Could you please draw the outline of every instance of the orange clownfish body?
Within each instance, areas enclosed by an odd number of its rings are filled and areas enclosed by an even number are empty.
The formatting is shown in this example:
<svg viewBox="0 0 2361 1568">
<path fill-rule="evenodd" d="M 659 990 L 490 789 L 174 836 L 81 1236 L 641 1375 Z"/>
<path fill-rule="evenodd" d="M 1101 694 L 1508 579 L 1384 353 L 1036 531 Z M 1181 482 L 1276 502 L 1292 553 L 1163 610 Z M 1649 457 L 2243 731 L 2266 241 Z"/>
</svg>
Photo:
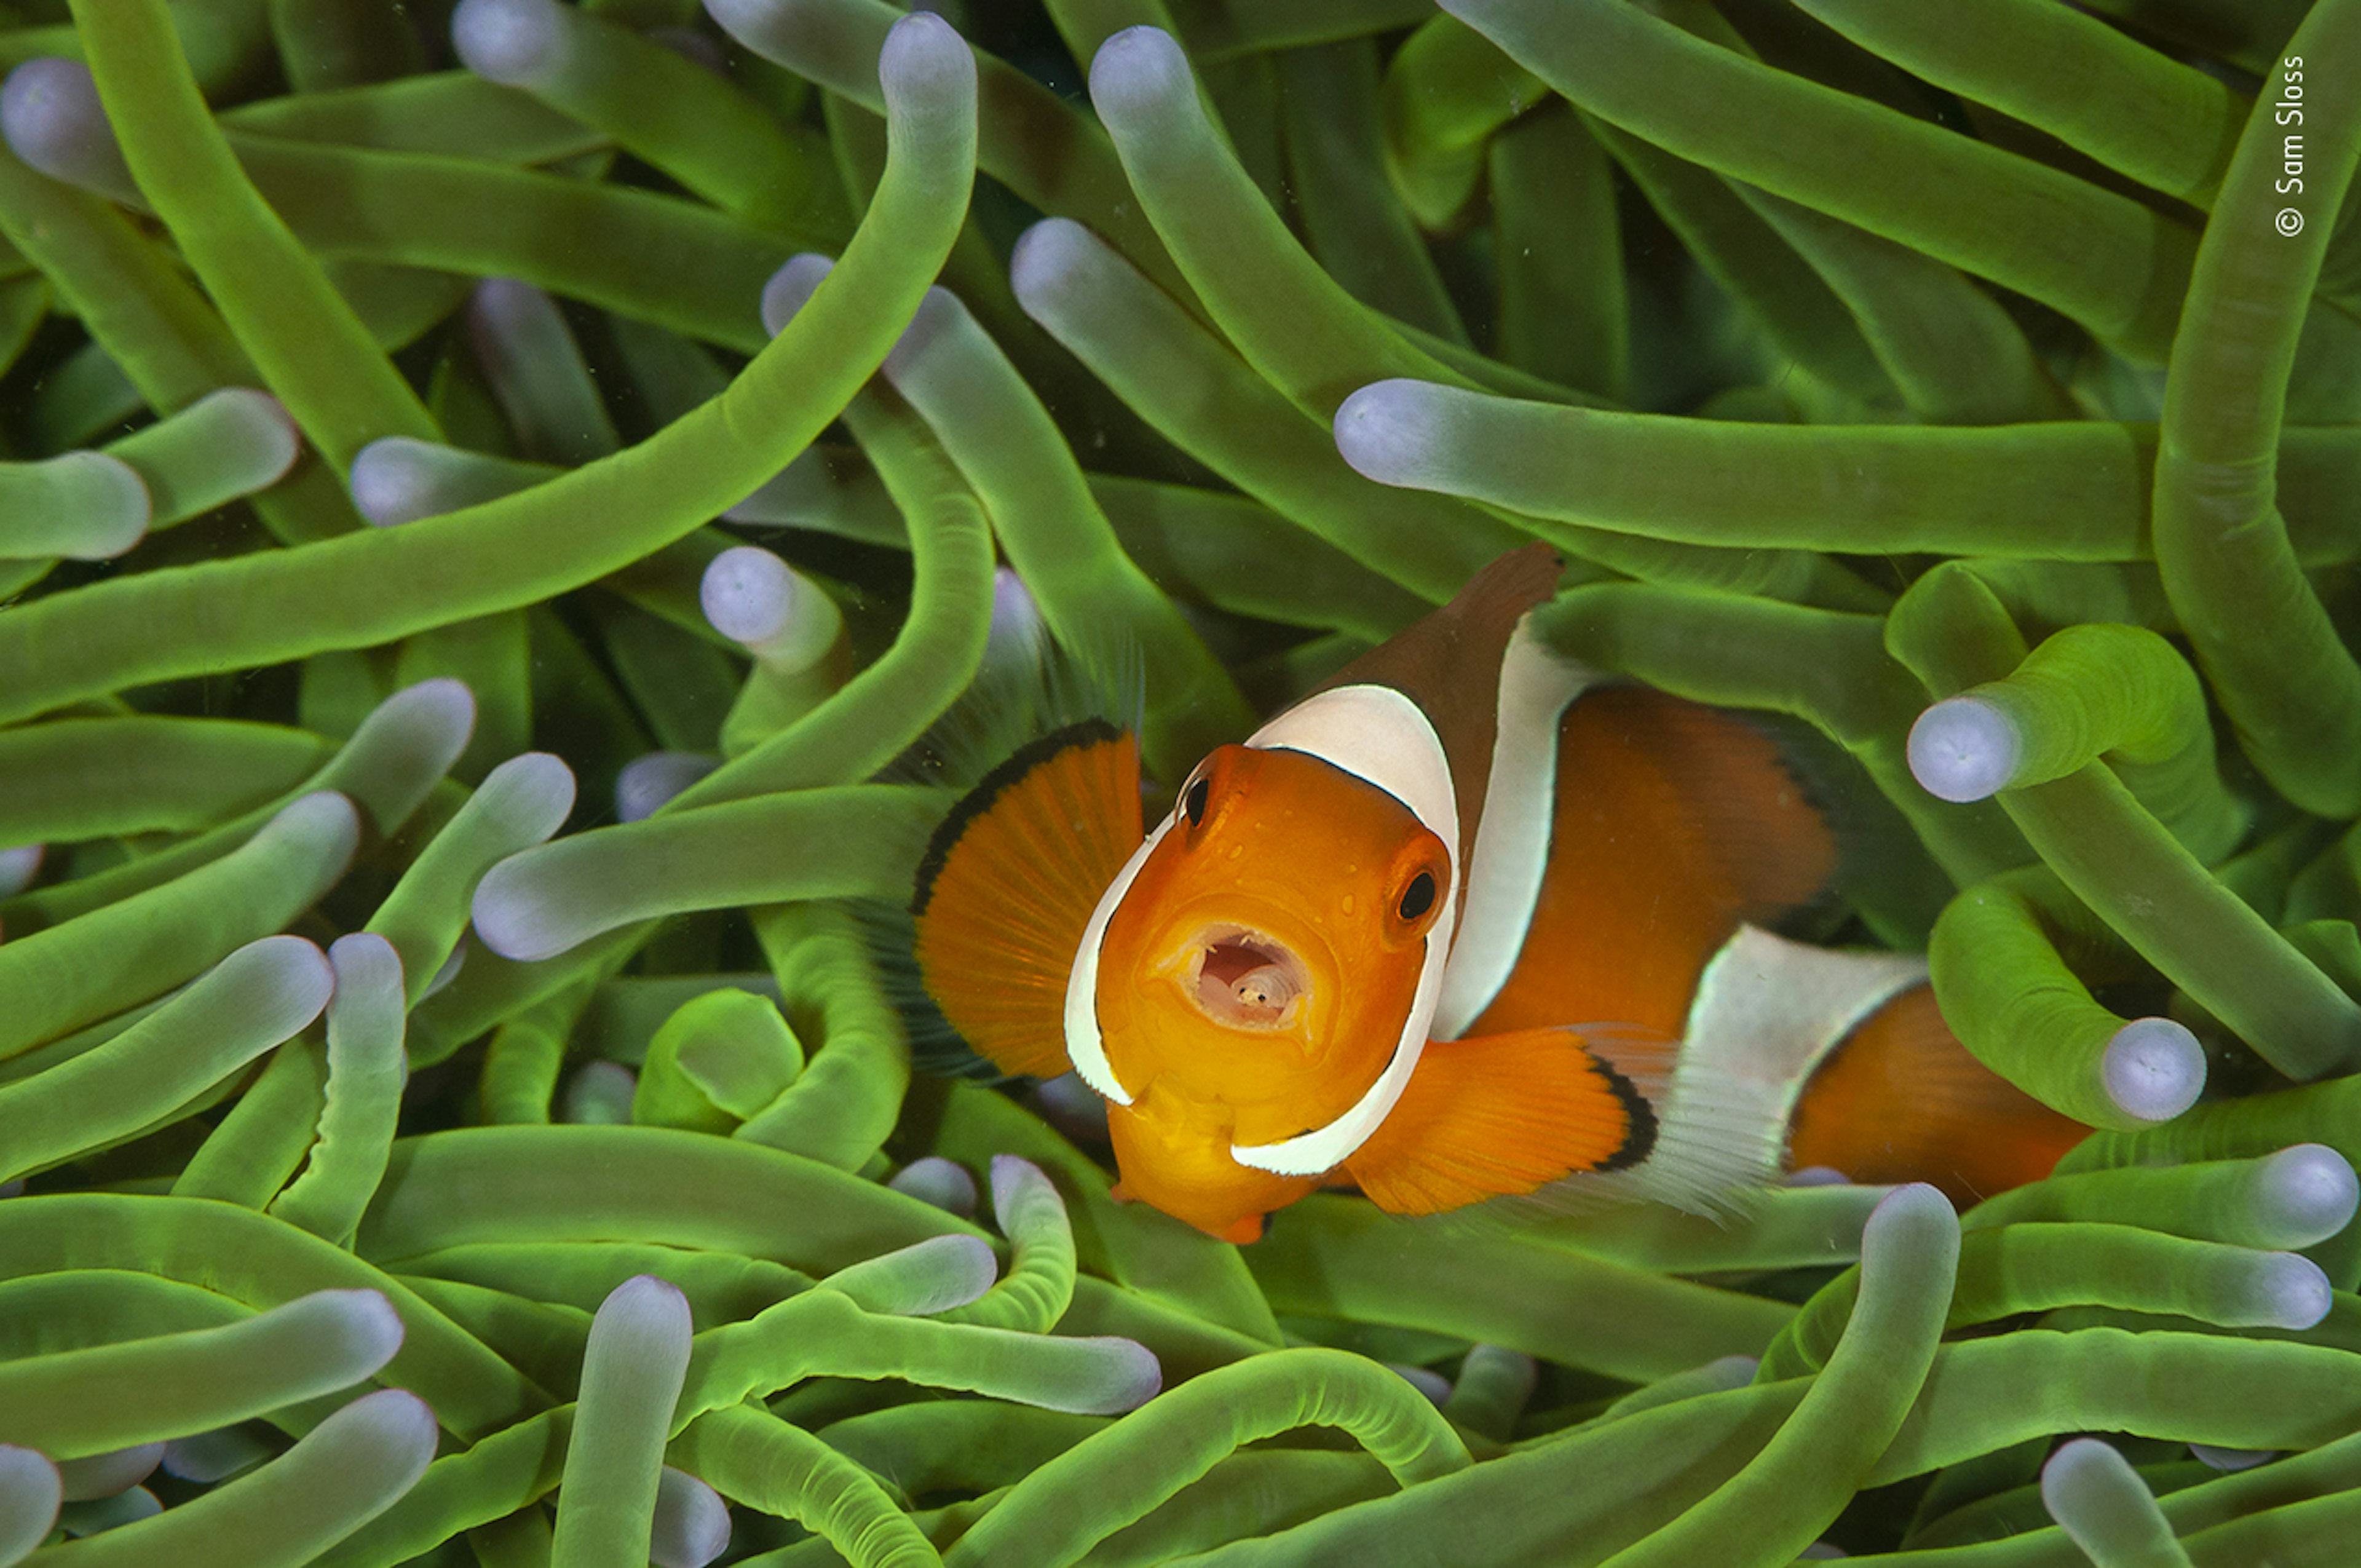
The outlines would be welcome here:
<svg viewBox="0 0 2361 1568">
<path fill-rule="evenodd" d="M 1553 654 L 1525 632 L 1525 614 L 1554 591 L 1555 557 L 1537 545 L 1496 561 L 1455 598 L 1190 774 L 1169 817 L 1142 831 L 1137 747 L 1104 722 L 1078 724 L 1025 748 L 964 799 L 935 838 L 916 900 L 921 978 L 954 1028 L 1006 1072 L 1078 1075 L 1107 1101 L 1120 1188 L 1218 1237 L 1255 1240 L 1268 1214 L 1323 1185 L 1350 1183 L 1394 1212 L 1434 1212 L 1568 1179 L 1699 1207 L 1792 1166 L 1832 1165 L 1858 1180 L 1934 1179 L 1961 1197 L 2037 1178 L 2082 1131 L 1988 1073 L 1956 1043 L 1932 1005 L 1922 959 L 1810 948 L 1761 928 L 1817 897 L 1835 869 L 1834 841 L 1765 734 L 1728 714 L 1602 679 Z"/>
</svg>

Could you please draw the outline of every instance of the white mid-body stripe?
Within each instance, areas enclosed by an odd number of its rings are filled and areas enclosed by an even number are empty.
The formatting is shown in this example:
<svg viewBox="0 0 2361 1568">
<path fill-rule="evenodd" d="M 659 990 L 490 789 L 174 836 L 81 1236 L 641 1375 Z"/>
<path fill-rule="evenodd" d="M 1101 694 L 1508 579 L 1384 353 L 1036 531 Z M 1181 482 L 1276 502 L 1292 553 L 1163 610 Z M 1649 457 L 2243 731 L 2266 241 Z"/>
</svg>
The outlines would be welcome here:
<svg viewBox="0 0 2361 1568">
<path fill-rule="evenodd" d="M 1404 1027 L 1385 1069 L 1358 1101 L 1331 1124 L 1278 1143 L 1257 1146 L 1232 1145 L 1231 1154 L 1240 1164 L 1282 1175 L 1314 1175 L 1335 1168 L 1366 1142 L 1397 1103 L 1414 1070 L 1431 1029 L 1456 917 L 1456 900 L 1446 894 L 1460 883 L 1458 814 L 1453 780 L 1438 735 L 1414 702 L 1392 687 L 1367 685 L 1340 687 L 1316 695 L 1271 720 L 1245 742 L 1254 748 L 1299 751 L 1319 758 L 1378 787 L 1401 802 L 1445 844 L 1449 861 L 1448 888 L 1439 891 L 1441 911 L 1425 938 L 1421 974 Z"/>
<path fill-rule="evenodd" d="M 1858 950 L 1831 950 L 1789 940 L 1745 925 L 1707 965 L 1687 1017 L 1683 1046 L 1666 1096 L 1658 1109 L 1664 1146 L 1711 1148 L 1722 1168 L 1709 1173 L 1715 1185 L 1737 1185 L 1774 1177 L 1782 1167 L 1788 1122 L 1811 1074 L 1850 1033 L 1896 994 L 1926 981 L 1928 968 L 1923 957 Z"/>
<path fill-rule="evenodd" d="M 1567 707 L 1600 676 L 1553 652 L 1533 635 L 1530 617 L 1521 623 L 1503 657 L 1492 763 L 1470 853 L 1456 940 L 1449 955 L 1431 1034 L 1436 1039 L 1456 1039 L 1492 1002 L 1517 966 L 1548 868 L 1556 790 L 1560 724 Z"/>
</svg>

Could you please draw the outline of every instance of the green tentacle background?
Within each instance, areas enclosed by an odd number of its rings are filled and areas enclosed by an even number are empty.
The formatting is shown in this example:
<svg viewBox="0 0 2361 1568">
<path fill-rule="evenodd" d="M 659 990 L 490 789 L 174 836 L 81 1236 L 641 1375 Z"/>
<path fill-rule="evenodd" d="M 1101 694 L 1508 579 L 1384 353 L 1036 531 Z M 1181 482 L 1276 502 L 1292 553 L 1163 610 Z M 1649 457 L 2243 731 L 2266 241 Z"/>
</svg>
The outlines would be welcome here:
<svg viewBox="0 0 2361 1568">
<path fill-rule="evenodd" d="M 445 1565 L 1695 1564 L 2345 1564 L 2361 1537 L 2361 665 L 2352 651 L 2361 519 L 2361 0 L 964 0 L 934 23 L 872 0 L 0 0 L 0 1564 Z M 1321 1193 L 1241 1249 L 1111 1197 L 1088 1096 L 939 1072 L 874 903 L 900 899 L 950 795 L 908 758 L 977 678 L 1049 639 L 1134 681 L 1149 768 L 1164 783 L 1532 538 L 1568 558 L 1544 634 L 1589 664 L 1790 726 L 1850 836 L 1832 940 L 1928 951 L 1946 1013 L 1988 1066 L 2099 1130 L 2050 1178 L 1957 1217 L 1927 1188 L 1783 1187 L 1724 1223 L 1644 1207 L 1410 1223 Z M 1917 784 L 1906 742 L 1923 710 L 1965 694 L 2020 746 L 1995 795 L 1951 805 Z M 2163 1018 L 2203 1047 L 2203 1098 L 2158 1123 L 2110 1088 L 2114 1044 Z M 715 583 L 751 572 L 805 598 L 801 627 L 732 641 L 707 614 Z"/>
</svg>

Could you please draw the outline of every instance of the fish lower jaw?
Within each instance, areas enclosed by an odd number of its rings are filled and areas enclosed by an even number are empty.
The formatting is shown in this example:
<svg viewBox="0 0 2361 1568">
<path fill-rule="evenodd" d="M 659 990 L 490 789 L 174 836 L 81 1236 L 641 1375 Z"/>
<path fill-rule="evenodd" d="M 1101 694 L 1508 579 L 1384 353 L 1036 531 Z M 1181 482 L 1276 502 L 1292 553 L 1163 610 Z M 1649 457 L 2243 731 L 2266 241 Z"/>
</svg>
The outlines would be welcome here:
<svg viewBox="0 0 2361 1568">
<path fill-rule="evenodd" d="M 1229 1029 L 1281 1032 L 1295 1024 L 1312 992 L 1310 969 L 1288 946 L 1267 934 L 1235 925 L 1208 927 L 1196 934 L 1188 945 L 1189 957 L 1178 978 L 1183 992 L 1210 1020 Z"/>
</svg>

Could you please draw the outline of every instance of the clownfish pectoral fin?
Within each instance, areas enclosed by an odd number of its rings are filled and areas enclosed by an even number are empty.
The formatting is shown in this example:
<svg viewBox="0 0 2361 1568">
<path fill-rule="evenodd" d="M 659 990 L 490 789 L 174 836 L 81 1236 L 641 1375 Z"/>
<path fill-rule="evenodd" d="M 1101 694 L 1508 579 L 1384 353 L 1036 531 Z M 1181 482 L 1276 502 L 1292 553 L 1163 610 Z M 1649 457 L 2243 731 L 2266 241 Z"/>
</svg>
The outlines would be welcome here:
<svg viewBox="0 0 2361 1568">
<path fill-rule="evenodd" d="M 1550 1027 L 1429 1043 L 1402 1097 L 1371 1137 L 1346 1162 L 1345 1169 L 1378 1208 L 1413 1215 L 1450 1210 L 1493 1196 L 1526 1193 L 1575 1173 L 1622 1169 L 1646 1158 L 1655 1139 L 1656 1116 L 1647 1099 L 1573 1027 Z"/>
<path fill-rule="evenodd" d="M 1938 1010 L 1931 988 L 1921 985 L 1901 992 L 1864 1021 L 1829 1055 L 1805 1086 L 1790 1124 L 1789 1167 L 1829 1166 L 1858 1183 L 1929 1180 L 1963 1209 L 2000 1190 L 2041 1179 L 2090 1130 L 2032 1099 L 1976 1060 L 1956 1038 Z"/>
<path fill-rule="evenodd" d="M 913 905 L 919 979 L 953 1029 L 1004 1072 L 1049 1076 L 1069 1070 L 1062 1014 L 1068 977 L 1095 905 L 1143 837 L 1138 751 L 1135 738 L 1103 719 L 1085 719 L 1031 742 L 990 773 L 948 814 L 921 863 Z"/>
</svg>

